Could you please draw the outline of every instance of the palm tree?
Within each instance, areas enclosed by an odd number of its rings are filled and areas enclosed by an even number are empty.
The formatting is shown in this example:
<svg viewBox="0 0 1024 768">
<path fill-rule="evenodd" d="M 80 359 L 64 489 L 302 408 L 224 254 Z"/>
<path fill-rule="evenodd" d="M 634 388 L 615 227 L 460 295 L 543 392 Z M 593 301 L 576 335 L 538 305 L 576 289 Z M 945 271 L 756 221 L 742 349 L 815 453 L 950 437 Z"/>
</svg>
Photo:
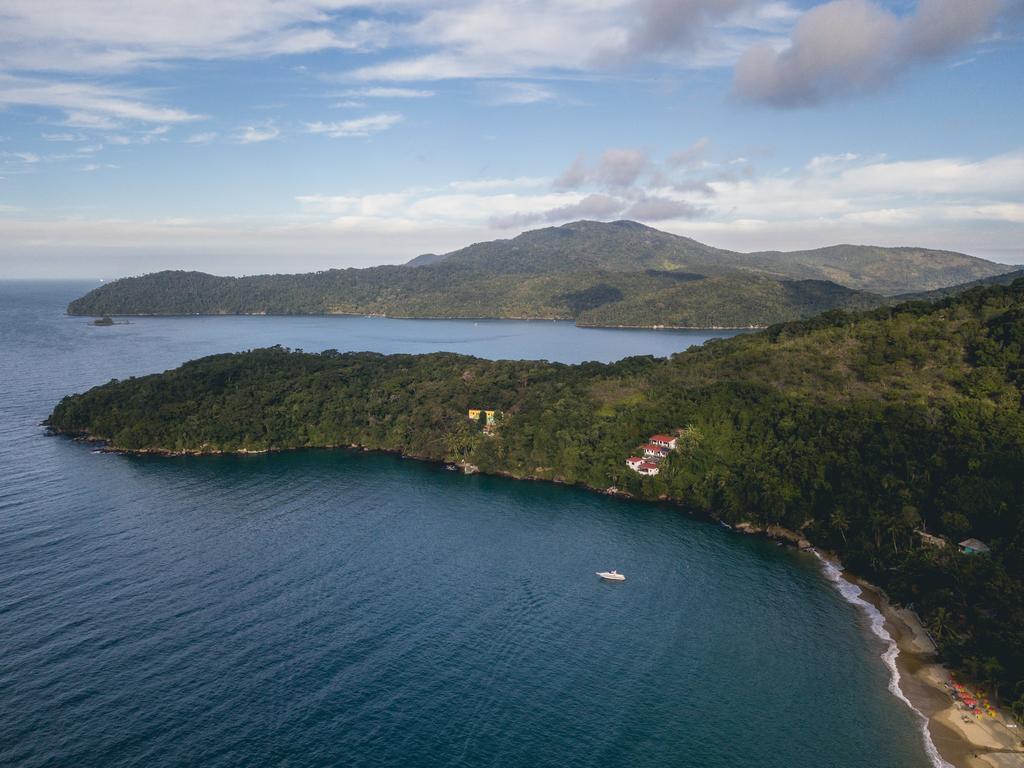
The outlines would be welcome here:
<svg viewBox="0 0 1024 768">
<path fill-rule="evenodd" d="M 984 674 L 984 678 L 990 688 L 993 699 L 998 699 L 1000 682 L 1005 670 L 998 660 L 994 657 L 986 657 L 982 664 L 982 669 Z"/>
<path fill-rule="evenodd" d="M 928 622 L 928 627 L 935 641 L 940 645 L 948 639 L 955 637 L 955 633 L 951 627 L 952 621 L 952 617 L 945 607 L 938 607 L 931 616 Z"/>
<path fill-rule="evenodd" d="M 832 513 L 830 517 L 830 524 L 832 528 L 839 531 L 844 542 L 844 544 L 848 544 L 846 533 L 849 527 L 849 523 L 846 517 L 845 512 L 841 509 L 837 508 Z"/>
</svg>

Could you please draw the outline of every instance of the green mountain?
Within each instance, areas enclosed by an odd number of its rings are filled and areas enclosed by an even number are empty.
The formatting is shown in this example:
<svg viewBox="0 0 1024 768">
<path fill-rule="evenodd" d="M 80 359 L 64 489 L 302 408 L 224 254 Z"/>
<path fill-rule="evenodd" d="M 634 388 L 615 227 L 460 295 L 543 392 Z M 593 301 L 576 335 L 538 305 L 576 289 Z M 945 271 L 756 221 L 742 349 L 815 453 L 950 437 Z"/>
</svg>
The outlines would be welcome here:
<svg viewBox="0 0 1024 768">
<path fill-rule="evenodd" d="M 630 221 L 603 223 L 585 221 L 527 232 L 511 239 L 480 243 L 443 255 L 426 254 L 404 265 L 327 271 L 307 274 L 219 277 L 197 272 L 164 272 L 112 282 L 69 304 L 68 313 L 82 315 L 190 314 L 379 314 L 414 317 L 472 317 L 567 319 L 591 325 L 734 327 L 758 326 L 808 316 L 827 309 L 875 307 L 884 300 L 870 291 L 886 293 L 924 289 L 997 274 L 1006 268 L 983 260 L 946 252 L 845 246 L 793 253 L 742 254 L 715 248 Z"/>
<path fill-rule="evenodd" d="M 994 285 L 1009 285 L 1019 279 L 1024 278 L 1024 269 L 1016 269 L 1016 270 L 988 277 L 977 279 L 951 286 L 927 291 L 908 293 L 893 297 L 894 302 L 917 300 L 932 300 L 960 294 L 972 288 Z"/>
<path fill-rule="evenodd" d="M 120 449 L 199 453 L 360 445 L 428 459 L 471 463 L 486 472 L 583 484 L 600 490 L 613 485 L 641 499 L 674 499 L 694 511 L 764 526 L 781 523 L 819 546 L 837 550 L 851 570 L 878 583 L 896 600 L 915 605 L 950 662 L 1024 709 L 1024 279 L 1011 285 L 970 290 L 956 297 L 855 313 L 835 312 L 708 344 L 666 359 L 636 357 L 609 364 L 560 365 L 539 361 L 489 361 L 452 354 L 294 353 L 278 348 L 203 358 L 166 373 L 106 384 L 60 401 L 48 422 L 54 431 L 105 440 Z M 662 463 L 657 477 L 641 478 L 623 464 L 649 434 L 678 434 L 679 448 Z M 992 555 L 959 555 L 955 543 L 971 536 L 989 543 Z M 469 408 L 493 408 L 499 413 L 493 432 L 466 416 Z M 921 541 L 920 529 L 945 539 L 943 548 Z"/>
</svg>

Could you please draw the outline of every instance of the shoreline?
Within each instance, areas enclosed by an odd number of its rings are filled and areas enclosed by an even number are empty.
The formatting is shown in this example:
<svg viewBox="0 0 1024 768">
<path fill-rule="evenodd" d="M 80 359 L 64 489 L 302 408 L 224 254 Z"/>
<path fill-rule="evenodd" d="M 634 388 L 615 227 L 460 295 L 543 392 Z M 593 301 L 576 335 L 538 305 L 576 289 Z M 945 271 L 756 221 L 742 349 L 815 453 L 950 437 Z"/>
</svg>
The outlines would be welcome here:
<svg viewBox="0 0 1024 768">
<path fill-rule="evenodd" d="M 572 323 L 576 328 L 593 329 L 645 330 L 723 331 L 741 331 L 764 330 L 769 325 L 719 326 L 695 326 L 662 324 L 640 325 L 624 325 L 620 324 L 608 325 L 580 323 L 569 317 L 499 317 L 477 316 L 414 316 L 356 312 L 338 312 L 304 313 L 235 312 L 213 313 L 134 313 L 109 315 L 115 318 L 183 318 L 206 317 L 360 317 L 376 319 L 450 321 L 462 321 L 557 322 Z M 95 318 L 101 315 L 65 312 L 67 317 Z"/>
<path fill-rule="evenodd" d="M 872 623 L 872 632 L 890 647 L 880 656 L 891 671 L 890 692 L 905 702 L 921 721 L 921 735 L 926 752 L 936 768 L 1024 768 L 1024 735 L 1018 727 L 1008 728 L 1006 724 L 1015 722 L 1001 709 L 995 709 L 996 717 L 970 715 L 953 699 L 947 685 L 952 672 L 937 660 L 937 649 L 918 616 L 910 609 L 894 605 L 880 588 L 845 570 L 835 555 L 817 552 L 825 573 L 847 601 L 862 609 Z"/>
<path fill-rule="evenodd" d="M 889 690 L 912 710 L 920 721 L 924 750 L 935 768 L 1024 768 L 1024 728 L 1007 728 L 1006 724 L 1015 722 L 998 708 L 995 718 L 969 716 L 969 720 L 962 719 L 964 712 L 952 698 L 946 686 L 952 673 L 937 660 L 937 649 L 917 615 L 908 608 L 895 606 L 879 587 L 845 570 L 837 554 L 817 549 L 799 533 L 777 525 L 764 527 L 748 522 L 741 522 L 729 528 L 739 534 L 760 536 L 814 554 L 820 562 L 824 577 L 832 582 L 844 599 L 863 611 L 872 623 L 872 632 L 889 648 L 879 656 L 891 672 Z M 143 449 L 123 449 L 112 446 L 107 439 L 55 430 L 44 423 L 48 434 L 100 446 L 93 451 L 141 456 L 190 457 L 237 455 L 242 456 L 310 450 L 345 450 L 364 453 L 382 453 L 458 469 L 466 475 L 479 473 L 523 481 L 543 482 L 566 485 L 564 480 L 534 476 L 521 476 L 508 472 L 481 473 L 479 468 L 467 462 L 451 462 L 403 453 L 399 450 L 375 449 L 356 444 L 232 451 Z M 599 488 L 582 483 L 571 483 L 581 489 L 630 501 L 671 504 L 693 516 L 715 523 L 723 522 L 714 513 L 688 508 L 681 500 L 668 497 L 649 499 L 634 496 L 615 487 Z"/>
</svg>

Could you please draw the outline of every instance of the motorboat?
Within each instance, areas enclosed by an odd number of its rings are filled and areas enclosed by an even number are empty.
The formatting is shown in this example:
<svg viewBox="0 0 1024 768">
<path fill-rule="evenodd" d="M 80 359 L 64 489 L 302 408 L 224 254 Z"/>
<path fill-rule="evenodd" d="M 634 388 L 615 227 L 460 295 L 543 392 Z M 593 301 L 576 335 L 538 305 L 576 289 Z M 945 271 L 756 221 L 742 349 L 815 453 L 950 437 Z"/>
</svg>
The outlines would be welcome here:
<svg viewBox="0 0 1024 768">
<path fill-rule="evenodd" d="M 598 572 L 595 574 L 606 581 L 625 581 L 625 576 L 616 570 L 610 570 L 612 571 Z"/>
</svg>

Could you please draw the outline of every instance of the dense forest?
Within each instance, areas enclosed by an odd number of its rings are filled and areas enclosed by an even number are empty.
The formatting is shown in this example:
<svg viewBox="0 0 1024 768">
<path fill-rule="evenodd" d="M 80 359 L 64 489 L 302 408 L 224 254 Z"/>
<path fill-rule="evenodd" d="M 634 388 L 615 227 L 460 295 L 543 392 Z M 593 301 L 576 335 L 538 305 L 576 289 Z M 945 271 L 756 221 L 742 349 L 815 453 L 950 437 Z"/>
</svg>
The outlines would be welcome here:
<svg viewBox="0 0 1024 768">
<path fill-rule="evenodd" d="M 642 499 L 672 498 L 690 509 L 732 522 L 777 523 L 800 532 L 814 544 L 838 551 L 848 566 L 920 612 L 949 662 L 988 685 L 1022 717 L 1024 708 L 1024 285 L 1024 279 L 1010 285 L 971 289 L 960 296 L 859 312 L 834 312 L 707 344 L 664 360 L 638 356 L 610 364 L 561 365 L 540 361 L 488 361 L 454 354 L 402 355 L 327 352 L 312 354 L 276 348 L 207 357 L 166 373 L 110 383 L 61 401 L 48 422 L 55 431 L 99 438 L 123 449 L 207 452 L 357 445 L 431 459 L 472 463 L 483 471 L 622 489 Z M 648 434 L 672 431 L 680 441 L 656 477 L 642 478 L 625 467 L 624 460 Z M 470 407 L 494 408 L 499 414 L 493 434 L 465 416 Z M 960 555 L 955 543 L 974 536 L 991 546 L 991 555 Z M 946 538 L 946 547 L 927 546 L 915 530 Z"/>
<path fill-rule="evenodd" d="M 734 253 L 631 222 L 608 223 L 580 222 L 528 232 L 515 238 L 475 244 L 449 254 L 418 257 L 407 265 L 334 270 L 305 274 L 220 277 L 197 272 L 171 271 L 119 280 L 97 288 L 68 306 L 69 313 L 83 315 L 191 314 L 318 314 L 343 313 L 422 317 L 573 319 L 582 325 L 622 326 L 755 327 L 814 315 L 830 309 L 861 309 L 884 304 L 883 294 L 932 289 L 1000 274 L 1006 267 L 956 253 L 918 249 L 842 246 L 790 253 Z"/>
</svg>

